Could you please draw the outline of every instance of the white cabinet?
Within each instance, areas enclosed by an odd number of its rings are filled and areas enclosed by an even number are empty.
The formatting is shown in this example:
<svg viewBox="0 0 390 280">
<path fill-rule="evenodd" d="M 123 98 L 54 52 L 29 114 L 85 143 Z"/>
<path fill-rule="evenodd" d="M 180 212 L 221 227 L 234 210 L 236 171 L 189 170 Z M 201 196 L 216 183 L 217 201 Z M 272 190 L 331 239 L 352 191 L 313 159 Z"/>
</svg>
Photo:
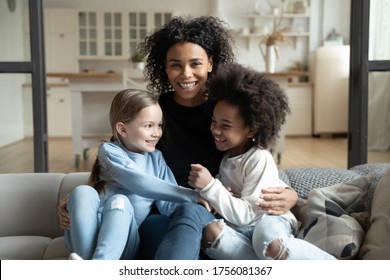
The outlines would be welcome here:
<svg viewBox="0 0 390 280">
<path fill-rule="evenodd" d="M 77 11 L 78 46 L 77 51 L 80 59 L 94 59 L 98 58 L 111 59 L 128 59 L 138 46 L 143 41 L 147 34 L 156 28 L 168 22 L 172 18 L 172 13 L 168 12 L 133 11 L 129 12 L 125 11 Z"/>
<path fill-rule="evenodd" d="M 76 25 L 77 21 L 76 15 L 76 11 L 72 9 L 45 9 L 44 14 L 45 40 L 45 46 L 46 72 L 52 73 L 71 72 L 78 72 L 77 51 Z"/>
<path fill-rule="evenodd" d="M 71 95 L 68 85 L 66 84 L 61 85 L 61 84 L 55 85 L 57 84 L 50 85 L 50 83 L 47 87 L 47 115 L 48 133 L 49 137 L 71 137 L 72 134 Z"/>
<path fill-rule="evenodd" d="M 290 83 L 286 90 L 286 93 L 289 99 L 289 103 L 291 112 L 287 117 L 285 128 L 285 132 L 286 136 L 312 136 L 312 86 L 310 83 Z"/>
</svg>

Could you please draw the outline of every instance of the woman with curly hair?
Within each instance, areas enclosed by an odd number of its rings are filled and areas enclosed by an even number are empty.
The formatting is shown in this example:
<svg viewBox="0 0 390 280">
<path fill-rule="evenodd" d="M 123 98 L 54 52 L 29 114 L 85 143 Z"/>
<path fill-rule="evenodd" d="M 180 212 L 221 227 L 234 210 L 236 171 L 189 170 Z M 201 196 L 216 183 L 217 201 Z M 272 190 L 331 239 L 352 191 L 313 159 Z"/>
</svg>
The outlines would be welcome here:
<svg viewBox="0 0 390 280">
<path fill-rule="evenodd" d="M 264 74 L 242 66 L 237 63 L 220 72 L 209 81 L 210 98 L 216 101 L 212 119 L 211 130 L 217 149 L 225 153 L 219 168 L 219 174 L 214 178 L 207 168 L 199 164 L 193 164 L 189 178 L 189 184 L 200 191 L 200 195 L 207 200 L 210 204 L 223 218 L 208 224 L 204 230 L 202 246 L 208 256 L 215 259 L 335 259 L 334 257 L 315 246 L 303 240 L 294 238 L 294 234 L 298 229 L 298 222 L 294 215 L 288 211 L 281 215 L 270 215 L 266 211 L 253 207 L 257 202 L 263 188 L 271 186 L 286 188 L 287 186 L 279 179 L 277 167 L 271 154 L 266 150 L 276 138 L 281 126 L 285 123 L 286 115 L 290 112 L 287 97 L 277 84 Z M 230 186 L 229 192 L 224 186 Z"/>
<path fill-rule="evenodd" d="M 214 104 L 208 97 L 207 85 L 209 78 L 214 76 L 219 68 L 233 63 L 235 59 L 233 48 L 234 42 L 232 37 L 224 22 L 215 17 L 207 17 L 189 18 L 175 17 L 169 22 L 145 38 L 140 50 L 141 54 L 146 55 L 147 59 L 145 72 L 150 81 L 148 89 L 159 94 L 159 102 L 163 112 L 164 118 L 163 134 L 157 146 L 162 153 L 178 184 L 185 187 L 192 188 L 188 184 L 188 176 L 192 163 L 199 163 L 208 168 L 213 175 L 217 174 L 222 153 L 216 149 L 210 129 L 211 118 Z M 156 211 L 152 212 L 141 225 L 139 230 L 141 241 L 141 258 L 174 259 L 193 259 L 198 257 L 203 226 L 213 219 L 213 215 L 202 207 L 194 203 L 184 203 L 173 219 L 161 215 Z M 296 192 L 290 190 L 277 188 L 264 188 L 263 199 L 258 207 L 275 214 L 282 214 L 296 204 L 297 198 Z M 66 200 L 62 200 L 59 205 L 59 214 L 63 229 L 69 227 L 69 217 L 66 211 Z"/>
<path fill-rule="evenodd" d="M 214 17 L 183 18 L 179 17 L 173 19 L 167 24 L 147 37 L 140 51 L 147 57 L 146 73 L 150 81 L 148 89 L 161 94 L 159 100 L 164 116 L 164 133 L 157 147 L 163 153 L 168 165 L 172 170 L 179 185 L 191 187 L 188 183 L 188 177 L 192 163 L 198 163 L 208 168 L 213 175 L 217 174 L 222 154 L 214 145 L 214 140 L 210 131 L 211 118 L 214 102 L 209 99 L 208 81 L 216 74 L 219 68 L 229 65 L 235 61 L 233 49 L 234 41 L 224 22 Z M 200 241 L 202 226 L 210 222 L 211 215 L 196 213 L 188 203 L 179 215 L 172 221 L 166 217 L 157 214 L 151 215 L 145 221 L 140 230 L 142 243 L 146 246 L 140 251 L 146 254 L 146 258 L 154 257 L 160 259 L 176 259 L 182 257 L 174 254 L 168 256 L 167 252 L 181 252 L 175 248 Z M 262 209 L 279 215 L 295 205 L 297 198 L 295 191 L 276 188 L 265 188 L 264 199 L 261 205 Z M 193 258 L 198 252 L 191 254 L 191 250 L 180 250 L 188 253 L 187 258 Z M 166 230 L 168 231 L 154 256 L 154 252 Z M 272 195 L 276 200 L 271 201 Z M 192 227 L 187 226 L 192 223 Z"/>
</svg>

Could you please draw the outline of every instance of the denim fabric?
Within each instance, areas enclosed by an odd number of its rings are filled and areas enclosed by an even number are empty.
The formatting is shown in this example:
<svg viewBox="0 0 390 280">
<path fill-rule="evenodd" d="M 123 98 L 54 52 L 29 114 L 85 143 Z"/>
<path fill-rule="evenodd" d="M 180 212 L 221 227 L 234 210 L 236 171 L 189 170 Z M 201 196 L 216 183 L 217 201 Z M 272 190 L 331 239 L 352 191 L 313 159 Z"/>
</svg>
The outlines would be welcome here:
<svg viewBox="0 0 390 280">
<path fill-rule="evenodd" d="M 306 260 L 306 259 L 329 260 L 334 260 L 334 257 L 315 246 L 303 240 L 293 237 L 291 225 L 283 218 L 279 216 L 274 216 L 264 215 L 260 221 L 253 227 L 239 228 L 236 230 L 232 228 L 220 221 L 223 225 L 222 231 L 210 248 L 205 249 L 205 253 L 211 258 L 224 260 L 225 259 L 237 260 L 254 259 L 270 259 L 263 255 L 268 245 L 274 240 L 279 239 L 284 246 L 288 254 L 287 259 Z"/>
<path fill-rule="evenodd" d="M 203 227 L 215 219 L 214 215 L 209 212 L 206 208 L 198 204 L 192 203 L 183 203 L 174 215 L 170 223 L 165 236 L 159 246 L 155 255 L 155 259 L 164 260 L 195 260 L 199 258 L 200 248 L 200 244 L 202 236 Z"/>
<path fill-rule="evenodd" d="M 96 190 L 89 186 L 78 186 L 72 192 L 69 198 L 68 207 L 68 212 L 71 218 L 70 228 L 65 231 L 65 241 L 67 246 L 70 251 L 75 252 L 84 259 L 134 259 L 137 255 L 140 241 L 139 240 L 138 229 L 134 215 L 134 210 L 127 197 L 123 195 L 115 195 L 101 203 L 100 199 Z"/>
</svg>

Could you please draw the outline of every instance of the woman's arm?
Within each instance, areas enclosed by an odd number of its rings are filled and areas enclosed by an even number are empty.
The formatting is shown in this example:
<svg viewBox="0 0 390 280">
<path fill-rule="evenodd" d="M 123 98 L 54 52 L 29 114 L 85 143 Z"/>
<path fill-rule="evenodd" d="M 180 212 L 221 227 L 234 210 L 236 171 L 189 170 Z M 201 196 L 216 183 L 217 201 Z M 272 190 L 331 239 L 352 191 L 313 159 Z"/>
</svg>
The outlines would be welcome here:
<svg viewBox="0 0 390 280">
<path fill-rule="evenodd" d="M 262 189 L 260 197 L 260 201 L 256 204 L 259 209 L 266 211 L 271 214 L 276 215 L 281 215 L 292 209 L 296 204 L 298 200 L 298 196 L 296 191 L 290 187 L 283 188 L 277 187 L 269 187 Z"/>
</svg>

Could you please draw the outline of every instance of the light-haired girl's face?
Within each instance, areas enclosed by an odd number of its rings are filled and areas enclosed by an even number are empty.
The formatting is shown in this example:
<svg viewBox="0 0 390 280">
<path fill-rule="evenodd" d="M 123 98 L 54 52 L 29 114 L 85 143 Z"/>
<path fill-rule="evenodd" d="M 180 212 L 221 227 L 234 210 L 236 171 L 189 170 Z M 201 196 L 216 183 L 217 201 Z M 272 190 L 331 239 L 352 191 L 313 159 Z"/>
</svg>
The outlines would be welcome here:
<svg viewBox="0 0 390 280">
<path fill-rule="evenodd" d="M 206 82 L 208 78 L 208 73 L 212 71 L 212 60 L 208 58 L 206 51 L 199 45 L 192 43 L 186 42 L 184 43 L 178 43 L 174 45 L 168 50 L 166 60 L 166 71 L 169 81 L 175 92 L 175 101 L 184 106 L 191 107 L 203 104 L 206 100 L 204 93 Z"/>
<path fill-rule="evenodd" d="M 118 132 L 121 137 L 123 143 L 127 149 L 133 152 L 138 153 L 151 152 L 155 151 L 155 148 L 157 143 L 161 137 L 162 133 L 162 111 L 159 105 L 157 104 L 143 108 L 133 120 L 125 124 L 121 122 L 117 123 L 116 128 Z"/>
<path fill-rule="evenodd" d="M 211 128 L 211 131 L 214 138 L 217 149 L 221 151 L 229 151 L 230 156 L 237 156 L 246 152 L 248 148 L 248 143 L 254 135 L 254 131 L 251 131 L 249 127 L 245 125 L 244 120 L 240 114 L 238 106 L 232 105 L 227 102 L 223 100 L 216 103 L 213 113 Z"/>
</svg>

